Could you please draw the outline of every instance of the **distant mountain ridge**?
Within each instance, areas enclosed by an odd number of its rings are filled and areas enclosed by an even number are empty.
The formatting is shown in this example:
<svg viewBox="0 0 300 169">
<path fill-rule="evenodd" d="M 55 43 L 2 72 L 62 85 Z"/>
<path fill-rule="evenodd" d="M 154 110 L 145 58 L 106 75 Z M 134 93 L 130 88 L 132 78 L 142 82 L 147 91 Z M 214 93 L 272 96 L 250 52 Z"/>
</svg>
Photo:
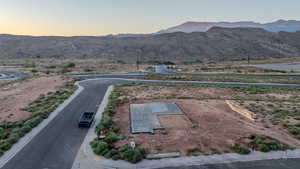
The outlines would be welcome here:
<svg viewBox="0 0 300 169">
<path fill-rule="evenodd" d="M 280 33 L 269 32 L 261 28 L 230 28 L 214 27 L 205 32 L 200 32 L 186 33 L 180 32 L 154 35 L 150 36 L 137 37 L 123 36 L 118 37 L 110 36 L 77 36 L 71 37 L 49 36 L 27 36 L 5 35 L 0 35 L 0 59 L 4 58 L 17 59 L 40 58 L 54 58 L 58 59 L 71 58 L 102 58 L 114 60 L 121 60 L 127 62 L 135 62 L 137 57 L 140 56 L 141 61 L 204 61 L 244 60 L 249 56 L 253 59 L 284 58 L 285 57 L 300 57 L 300 31 L 296 32 L 278 32 Z"/>
<path fill-rule="evenodd" d="M 210 28 L 214 27 L 235 28 L 239 27 L 260 28 L 264 29 L 267 31 L 274 32 L 278 32 L 282 31 L 287 32 L 295 32 L 300 30 L 300 21 L 294 20 L 279 20 L 277 21 L 263 24 L 255 22 L 248 21 L 236 22 L 187 22 L 180 25 L 156 32 L 160 34 L 166 33 L 181 32 L 189 33 L 194 32 L 205 32 L 209 30 Z"/>
</svg>

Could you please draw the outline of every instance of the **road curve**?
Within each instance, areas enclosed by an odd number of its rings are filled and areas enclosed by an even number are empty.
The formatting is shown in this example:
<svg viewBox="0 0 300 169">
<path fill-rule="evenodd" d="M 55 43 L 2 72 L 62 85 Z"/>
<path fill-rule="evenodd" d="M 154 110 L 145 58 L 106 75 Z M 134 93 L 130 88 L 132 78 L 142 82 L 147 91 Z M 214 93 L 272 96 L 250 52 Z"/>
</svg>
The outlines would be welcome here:
<svg viewBox="0 0 300 169">
<path fill-rule="evenodd" d="M 107 76 L 96 80 L 84 81 L 78 84 L 84 87 L 84 90 L 73 100 L 37 135 L 19 152 L 9 161 L 1 169 L 69 169 L 71 168 L 76 155 L 85 136 L 88 130 L 84 129 L 79 129 L 77 126 L 77 121 L 81 112 L 86 111 L 97 111 L 98 107 L 102 101 L 108 86 L 122 83 L 133 82 L 175 84 L 194 84 L 217 85 L 239 86 L 250 85 L 281 87 L 300 87 L 300 85 L 282 84 L 263 84 L 241 83 L 227 82 L 229 83 L 207 82 L 186 82 L 170 81 L 148 80 L 122 79 L 112 75 L 113 76 Z M 296 163 L 300 166 L 300 160 Z M 271 166 L 264 168 L 270 169 Z"/>
<path fill-rule="evenodd" d="M 0 80 L 15 80 L 26 77 L 26 74 L 20 72 L 8 71 L 4 70 L 0 70 Z"/>
</svg>

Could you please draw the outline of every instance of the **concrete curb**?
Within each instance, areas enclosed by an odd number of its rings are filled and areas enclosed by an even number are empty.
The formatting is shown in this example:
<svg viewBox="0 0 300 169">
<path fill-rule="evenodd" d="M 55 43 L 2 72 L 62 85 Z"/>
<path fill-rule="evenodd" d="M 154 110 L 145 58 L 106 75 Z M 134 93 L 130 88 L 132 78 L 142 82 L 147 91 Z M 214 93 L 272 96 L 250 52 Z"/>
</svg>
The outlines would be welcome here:
<svg viewBox="0 0 300 169">
<path fill-rule="evenodd" d="M 20 139 L 17 143 L 13 145 L 11 149 L 5 152 L 5 154 L 1 157 L 0 158 L 0 169 L 20 151 L 37 135 L 63 110 L 67 105 L 81 93 L 84 89 L 84 87 L 80 86 L 78 81 L 74 84 L 79 88 L 66 100 L 60 105 L 58 107 L 54 112 L 50 113 L 49 117 L 48 118 L 43 120 L 38 126 L 34 128 L 28 133 Z"/>
</svg>

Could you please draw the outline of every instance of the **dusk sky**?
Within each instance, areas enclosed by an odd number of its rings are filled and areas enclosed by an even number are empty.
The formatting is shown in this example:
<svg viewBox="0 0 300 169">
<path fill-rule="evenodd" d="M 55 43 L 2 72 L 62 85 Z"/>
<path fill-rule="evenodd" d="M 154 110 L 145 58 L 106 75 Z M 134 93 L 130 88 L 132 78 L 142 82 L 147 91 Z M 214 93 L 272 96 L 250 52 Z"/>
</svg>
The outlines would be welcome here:
<svg viewBox="0 0 300 169">
<path fill-rule="evenodd" d="M 80 35 L 100 35 L 126 33 L 151 33 L 189 21 L 244 21 L 271 22 L 279 19 L 300 20 L 300 0 L 197 0 L 0 0 L 0 34 L 47 35 L 63 35 L 67 36 Z"/>
</svg>

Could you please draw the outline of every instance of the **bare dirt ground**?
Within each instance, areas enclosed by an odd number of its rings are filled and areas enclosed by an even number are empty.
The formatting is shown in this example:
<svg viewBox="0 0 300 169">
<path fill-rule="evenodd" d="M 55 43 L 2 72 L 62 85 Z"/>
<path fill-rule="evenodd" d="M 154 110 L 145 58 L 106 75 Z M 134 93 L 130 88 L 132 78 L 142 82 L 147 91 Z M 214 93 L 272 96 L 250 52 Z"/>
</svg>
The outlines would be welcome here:
<svg viewBox="0 0 300 169">
<path fill-rule="evenodd" d="M 62 78 L 63 77 L 55 76 L 52 77 L 40 77 L 27 79 L 19 82 L 13 83 L 0 87 L 0 122 L 8 121 L 12 121 L 23 120 L 30 117 L 31 113 L 20 110 L 36 99 L 42 94 L 45 94 L 51 91 L 54 91 L 64 84 L 63 83 L 67 81 Z"/>
<path fill-rule="evenodd" d="M 147 153 L 181 152 L 182 155 L 203 155 L 233 152 L 232 147 L 236 144 L 245 145 L 249 142 L 248 137 L 254 134 L 260 134 L 268 136 L 293 147 L 300 147 L 300 141 L 287 132 L 281 125 L 272 125 L 271 118 L 265 118 L 261 114 L 256 121 L 252 121 L 231 110 L 229 106 L 225 103 L 225 99 L 229 99 L 237 96 L 249 99 L 258 97 L 268 99 L 267 94 L 246 94 L 241 92 L 237 92 L 228 88 L 203 88 L 187 87 L 147 86 L 133 86 L 129 87 L 122 87 L 121 92 L 131 101 L 119 107 L 117 113 L 113 119 L 120 130 L 119 134 L 127 136 L 126 139 L 118 142 L 119 146 L 126 144 L 130 141 L 134 141 L 146 149 Z M 130 129 L 129 104 L 133 103 L 136 104 L 141 103 L 162 102 L 160 101 L 175 102 L 182 109 L 185 115 L 177 115 L 159 116 L 159 120 L 165 129 L 156 131 L 155 134 L 131 134 Z M 200 99 L 192 99 L 188 98 L 180 99 L 174 99 L 175 96 L 186 97 L 194 97 Z M 277 94 L 272 97 L 283 98 L 287 93 Z M 209 97 L 214 98 L 221 96 L 221 98 L 215 99 L 208 99 Z M 159 96 L 169 97 L 168 100 Z"/>
<path fill-rule="evenodd" d="M 142 99 L 146 98 L 153 99 L 151 98 L 170 97 L 185 98 L 208 99 L 221 99 L 225 100 L 227 99 L 256 100 L 266 100 L 287 99 L 285 100 L 294 99 L 300 99 L 300 90 L 293 90 L 289 91 L 283 90 L 273 89 L 273 91 L 267 92 L 260 92 L 253 94 L 245 92 L 239 91 L 234 90 L 230 88 L 206 87 L 182 86 L 153 86 L 141 85 L 143 86 L 126 87 L 122 87 L 122 90 L 126 96 L 130 99 Z"/>
<path fill-rule="evenodd" d="M 108 73 L 122 73 L 135 72 L 137 71 L 136 64 L 132 63 L 126 63 L 119 61 L 112 61 L 101 59 L 29 59 L 25 60 L 1 60 L 0 68 L 8 70 L 8 69 L 13 70 L 18 70 L 24 72 L 28 74 L 66 74 L 97 73 L 105 74 Z M 140 71 L 148 71 L 151 65 L 145 64 L 140 64 Z M 32 72 L 34 69 L 34 73 Z"/>
<path fill-rule="evenodd" d="M 247 61 L 227 61 L 225 62 L 220 62 L 200 63 L 195 63 L 189 64 L 177 63 L 177 65 L 173 68 L 178 67 L 181 72 L 190 73 L 258 73 L 256 74 L 262 73 L 283 74 L 288 73 L 292 73 L 289 71 L 279 71 L 269 70 L 261 68 L 250 66 L 252 67 L 242 66 L 239 65 L 247 65 L 248 63 Z M 298 57 L 294 57 L 296 58 L 281 58 L 277 59 L 259 60 L 252 60 L 249 64 L 268 64 L 281 63 L 285 63 L 300 62 L 300 58 Z M 292 72 L 295 73 L 300 73 L 298 72 Z"/>
</svg>

